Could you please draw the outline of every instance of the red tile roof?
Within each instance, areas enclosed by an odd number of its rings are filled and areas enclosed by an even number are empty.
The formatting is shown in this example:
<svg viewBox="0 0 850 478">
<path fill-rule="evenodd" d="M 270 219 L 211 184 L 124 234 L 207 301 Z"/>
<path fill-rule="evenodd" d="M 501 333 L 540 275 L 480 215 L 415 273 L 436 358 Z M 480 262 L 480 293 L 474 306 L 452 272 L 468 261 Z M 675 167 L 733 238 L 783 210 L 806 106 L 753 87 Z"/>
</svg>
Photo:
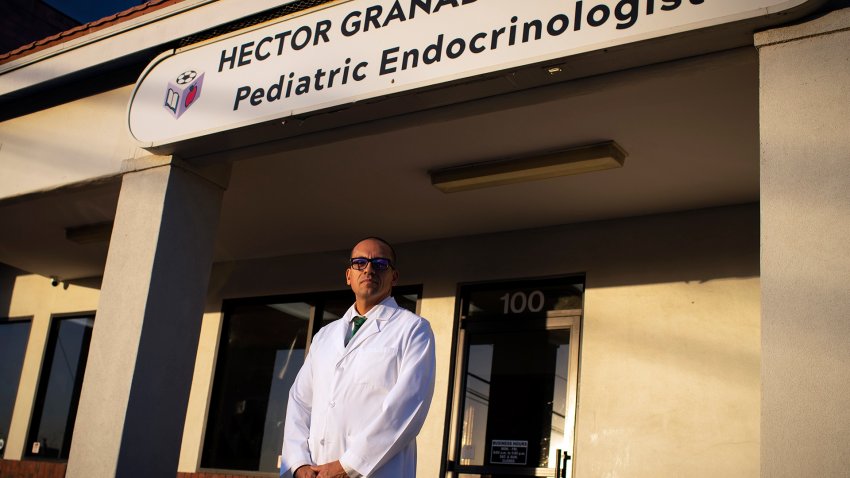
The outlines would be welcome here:
<svg viewBox="0 0 850 478">
<path fill-rule="evenodd" d="M 151 0 L 145 3 L 103 18 L 75 27 L 40 40 L 29 43 L 9 52 L 0 54 L 0 64 L 6 63 L 54 46 L 92 33 L 165 7 L 179 3 L 184 0 Z"/>
</svg>

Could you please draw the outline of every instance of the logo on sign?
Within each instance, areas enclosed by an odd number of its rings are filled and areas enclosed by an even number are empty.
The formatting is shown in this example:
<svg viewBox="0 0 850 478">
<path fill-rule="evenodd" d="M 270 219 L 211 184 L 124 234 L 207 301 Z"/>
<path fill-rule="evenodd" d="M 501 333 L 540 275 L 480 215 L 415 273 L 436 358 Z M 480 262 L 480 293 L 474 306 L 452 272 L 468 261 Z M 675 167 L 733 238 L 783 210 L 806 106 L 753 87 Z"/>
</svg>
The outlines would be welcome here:
<svg viewBox="0 0 850 478">
<path fill-rule="evenodd" d="M 177 76 L 175 80 L 169 81 L 164 102 L 164 107 L 177 119 L 192 105 L 200 98 L 204 75 L 203 71 L 199 74 L 196 70 L 188 70 Z"/>
</svg>

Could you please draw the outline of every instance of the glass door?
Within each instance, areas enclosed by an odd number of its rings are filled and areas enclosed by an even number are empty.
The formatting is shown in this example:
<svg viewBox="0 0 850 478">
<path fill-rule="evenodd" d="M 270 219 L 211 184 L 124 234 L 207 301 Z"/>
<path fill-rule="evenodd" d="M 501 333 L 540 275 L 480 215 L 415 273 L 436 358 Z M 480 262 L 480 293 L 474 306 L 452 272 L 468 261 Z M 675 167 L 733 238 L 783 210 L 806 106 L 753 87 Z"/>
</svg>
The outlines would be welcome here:
<svg viewBox="0 0 850 478">
<path fill-rule="evenodd" d="M 460 478 L 571 477 L 579 334 L 583 284 L 574 278 L 564 280 L 528 281 L 462 288 L 460 345 L 462 356 L 457 383 L 454 448 L 448 467 L 451 476 Z"/>
</svg>

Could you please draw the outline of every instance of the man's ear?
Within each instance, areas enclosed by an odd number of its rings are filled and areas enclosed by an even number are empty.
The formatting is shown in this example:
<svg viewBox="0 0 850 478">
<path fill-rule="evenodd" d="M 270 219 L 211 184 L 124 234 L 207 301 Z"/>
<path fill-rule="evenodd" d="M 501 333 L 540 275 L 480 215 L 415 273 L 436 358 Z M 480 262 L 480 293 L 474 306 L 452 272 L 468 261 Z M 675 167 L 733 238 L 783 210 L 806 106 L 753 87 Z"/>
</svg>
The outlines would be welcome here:
<svg viewBox="0 0 850 478">
<path fill-rule="evenodd" d="M 346 281 L 346 285 L 350 285 L 350 275 L 351 269 L 349 268 L 347 268 L 345 273 Z"/>
<path fill-rule="evenodd" d="M 396 285 L 397 284 L 399 275 L 397 270 L 393 268 L 392 273 L 392 285 Z"/>
</svg>

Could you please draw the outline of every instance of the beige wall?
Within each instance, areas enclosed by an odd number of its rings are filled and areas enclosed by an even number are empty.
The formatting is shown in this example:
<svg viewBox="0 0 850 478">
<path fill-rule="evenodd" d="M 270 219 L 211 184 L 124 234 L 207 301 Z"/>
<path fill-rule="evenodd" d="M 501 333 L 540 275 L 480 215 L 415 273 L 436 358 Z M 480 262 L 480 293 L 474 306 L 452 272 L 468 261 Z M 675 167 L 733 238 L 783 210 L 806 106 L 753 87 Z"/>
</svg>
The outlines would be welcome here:
<svg viewBox="0 0 850 478">
<path fill-rule="evenodd" d="M 32 319 L 29 337 L 23 362 L 21 375 L 4 455 L 4 459 L 19 459 L 23 456 L 26 445 L 26 437 L 31 417 L 51 321 L 52 315 L 88 312 L 96 310 L 99 293 L 98 289 L 82 287 L 63 283 L 55 287 L 51 285 L 51 278 L 24 273 L 0 265 L 0 281 L 4 290 L 0 291 L 0 317 Z"/>
<path fill-rule="evenodd" d="M 763 383 L 761 464 L 762 476 L 773 478 L 808 476 L 832 477 L 847 476 L 850 465 L 850 393 L 847 388 L 850 383 L 850 321 L 847 316 L 850 309 L 850 250 L 847 239 L 850 235 L 850 55 L 850 9 L 844 9 L 796 26 L 765 32 L 756 36 L 760 60 L 762 252 L 762 379 Z"/>
<path fill-rule="evenodd" d="M 452 355 L 455 298 L 458 283 L 584 273 L 588 277 L 581 347 L 575 458 L 577 477 L 747 477 L 756 475 L 759 465 L 759 334 L 758 207 L 752 205 L 399 245 L 401 284 L 424 284 L 424 297 L 420 312 L 431 320 L 437 336 L 439 378 L 432 408 L 420 439 L 420 477 L 437 477 L 441 464 Z M 346 250 L 319 254 L 217 264 L 214 269 L 195 370 L 180 459 L 179 471 L 198 470 L 220 327 L 221 299 L 344 288 L 343 264 Z M 10 305 L 14 316 L 49 317 L 50 313 L 90 310 L 97 306 L 97 290 L 51 287 L 47 278 L 26 275 L 16 285 Z M 9 445 L 21 451 L 47 331 L 34 326 L 13 423 L 17 436 Z"/>
<path fill-rule="evenodd" d="M 0 199 L 14 197 L 22 194 L 59 187 L 65 185 L 120 173 L 123 161 L 148 154 L 136 146 L 127 131 L 125 115 L 132 87 L 129 86 L 88 97 L 5 121 L 0 122 L 0 162 L 3 166 L 3 173 L 0 177 Z"/>
<path fill-rule="evenodd" d="M 752 477 L 759 471 L 759 334 L 758 207 L 753 205 L 429 242 L 399 245 L 401 284 L 424 284 L 422 312 L 434 326 L 438 344 L 438 383 L 432 408 L 420 438 L 420 477 L 437 477 L 441 464 L 454 328 L 454 306 L 458 283 L 581 273 L 586 273 L 587 287 L 582 343 L 575 458 L 577 477 Z M 342 265 L 347 251 L 328 253 L 222 264 L 215 267 L 185 433 L 179 470 L 197 470 L 220 323 L 220 299 L 344 288 Z"/>
<path fill-rule="evenodd" d="M 579 409 L 577 459 L 577 477 L 753 477 L 758 475 L 759 417 L 759 279 L 742 277 L 592 289 L 587 291 Z"/>
</svg>

